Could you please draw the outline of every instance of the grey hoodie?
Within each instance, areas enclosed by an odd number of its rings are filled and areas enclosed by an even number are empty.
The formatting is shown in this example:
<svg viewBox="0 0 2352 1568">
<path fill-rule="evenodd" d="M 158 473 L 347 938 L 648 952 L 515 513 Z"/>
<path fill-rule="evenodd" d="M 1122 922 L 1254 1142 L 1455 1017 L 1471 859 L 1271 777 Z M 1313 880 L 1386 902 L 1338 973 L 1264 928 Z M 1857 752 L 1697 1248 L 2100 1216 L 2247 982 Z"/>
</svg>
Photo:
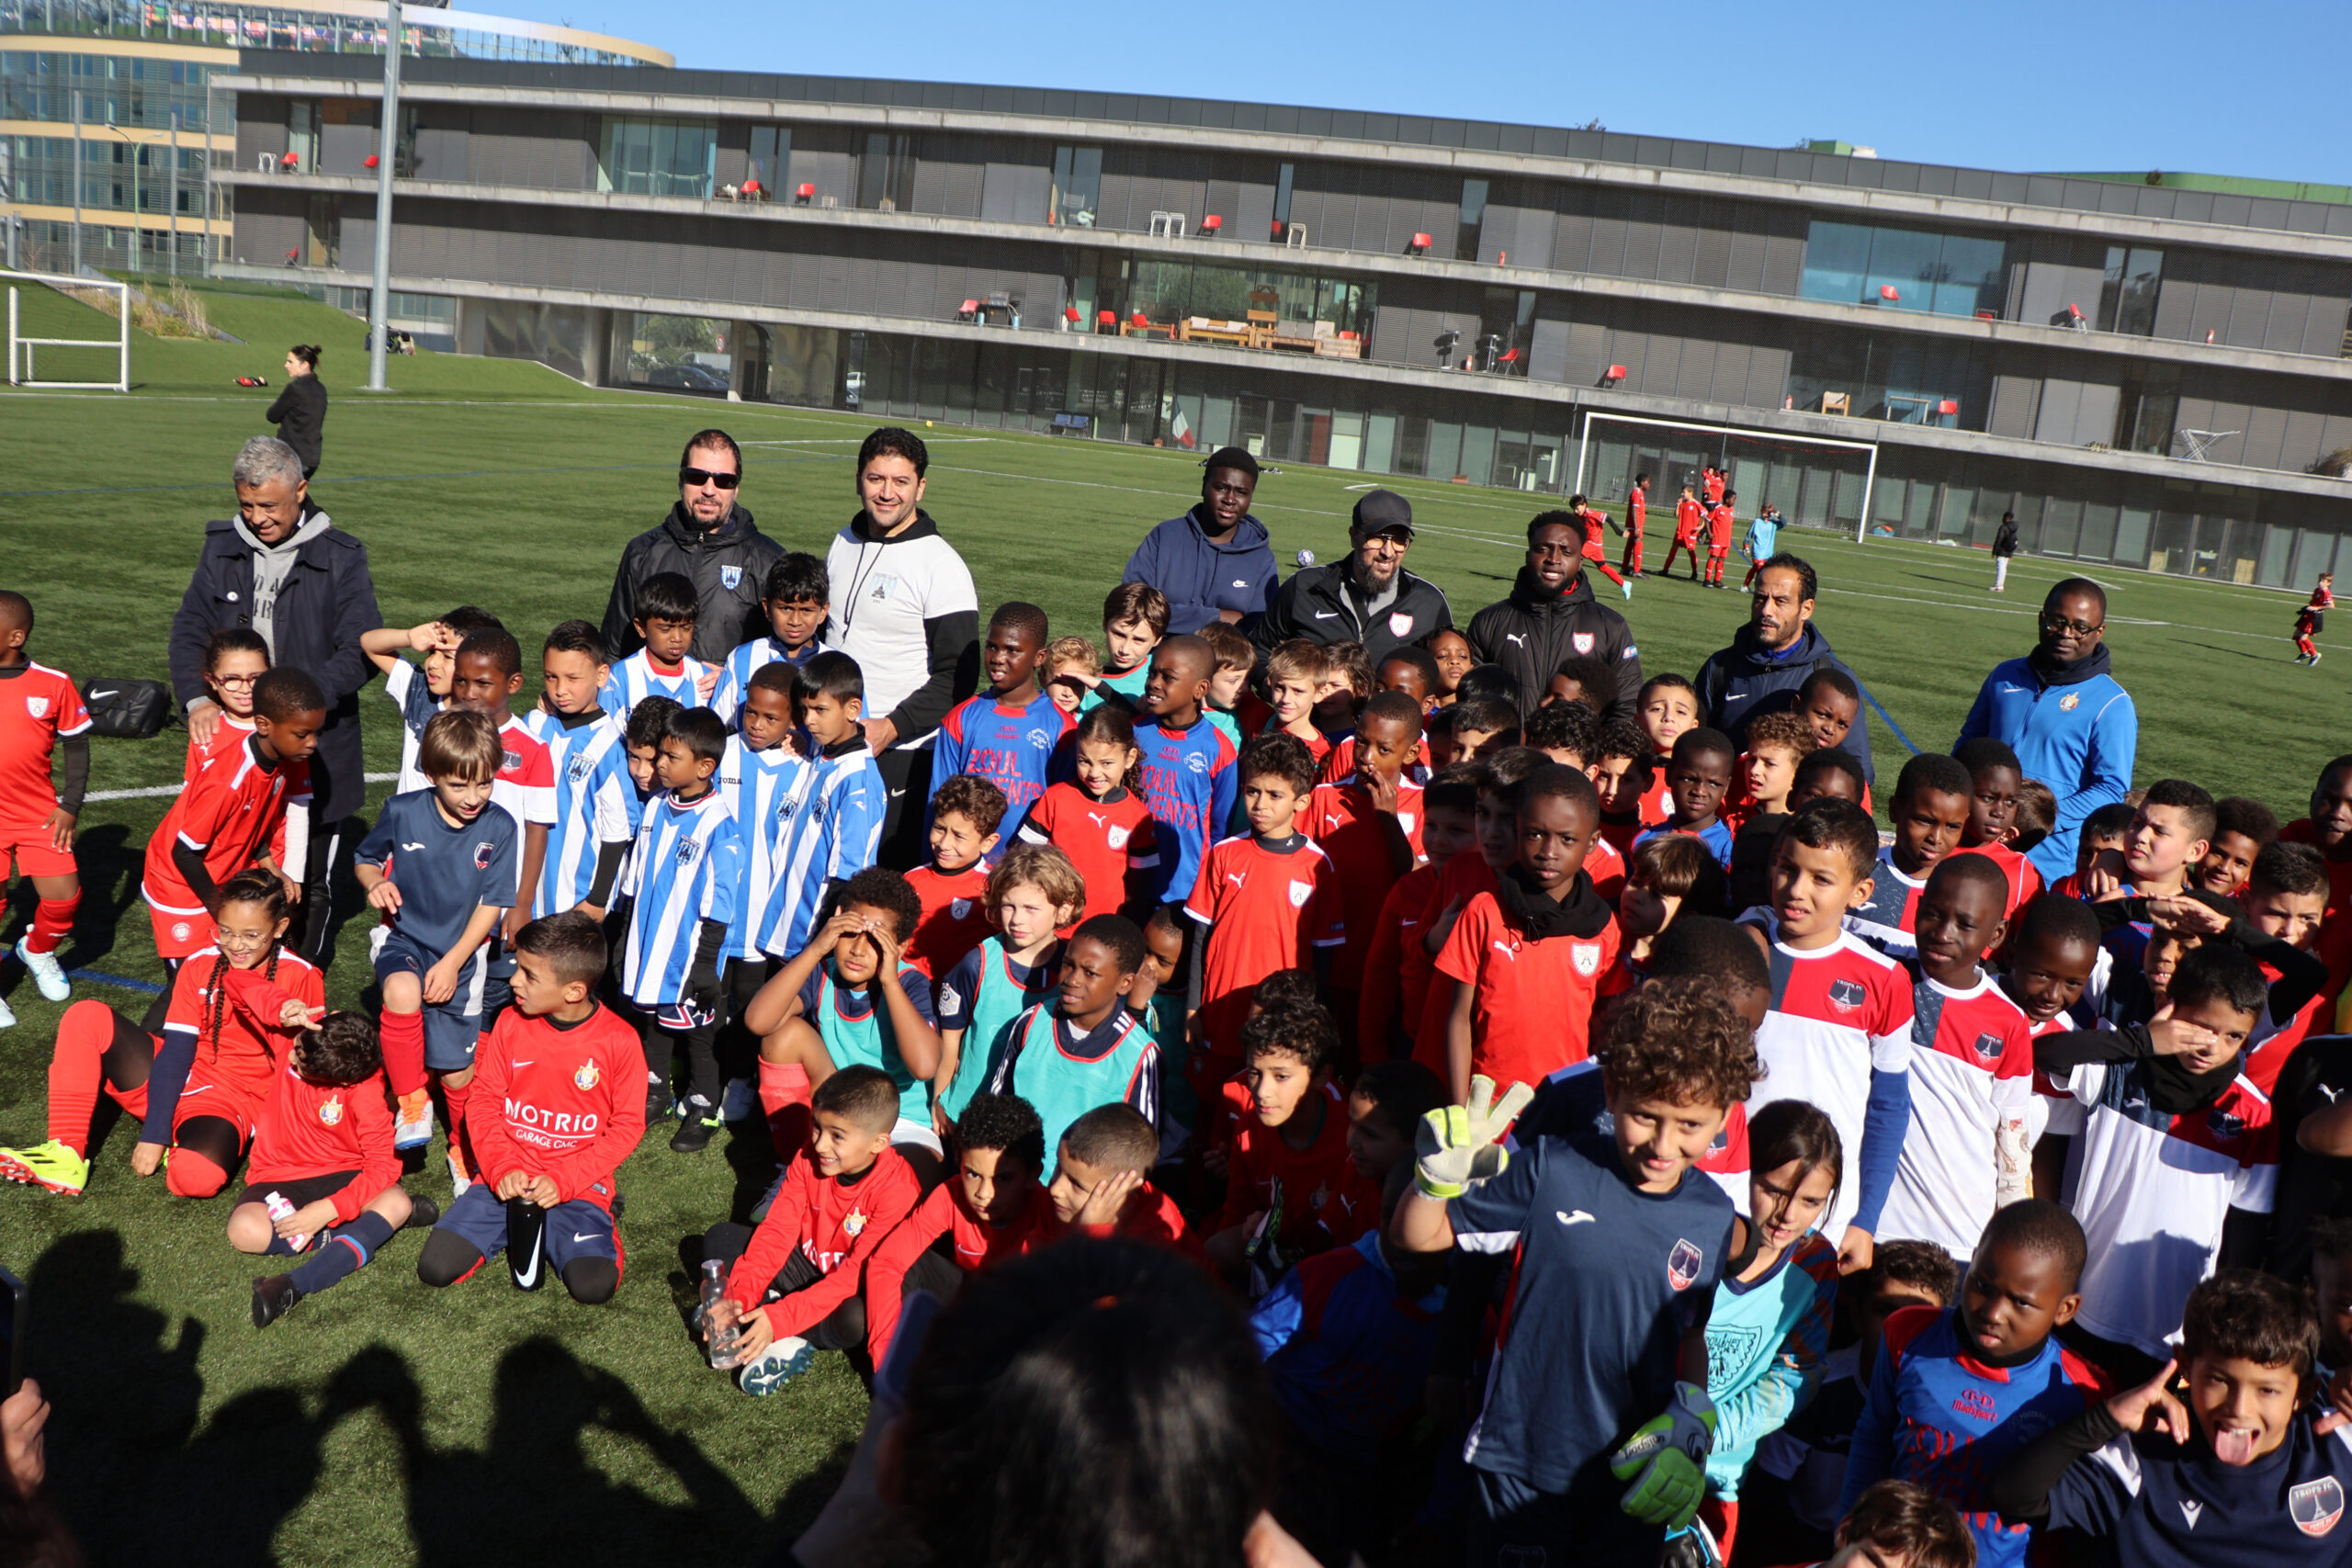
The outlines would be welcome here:
<svg viewBox="0 0 2352 1568">
<path fill-rule="evenodd" d="M 294 533 L 276 546 L 266 545 L 239 517 L 232 525 L 239 537 L 253 548 L 252 629 L 270 646 L 273 662 L 277 660 L 274 617 L 276 600 L 295 562 L 300 546 L 325 533 L 333 524 L 324 511 L 311 511 Z"/>
</svg>

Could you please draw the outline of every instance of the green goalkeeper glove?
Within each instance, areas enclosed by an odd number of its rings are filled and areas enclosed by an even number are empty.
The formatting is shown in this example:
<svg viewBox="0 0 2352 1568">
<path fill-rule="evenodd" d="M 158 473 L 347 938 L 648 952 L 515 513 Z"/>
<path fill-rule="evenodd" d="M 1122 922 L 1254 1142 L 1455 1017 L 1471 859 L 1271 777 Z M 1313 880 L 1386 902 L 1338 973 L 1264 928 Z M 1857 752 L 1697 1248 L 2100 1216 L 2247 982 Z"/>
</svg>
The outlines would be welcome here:
<svg viewBox="0 0 2352 1568">
<path fill-rule="evenodd" d="M 1624 1512 L 1645 1522 L 1680 1529 L 1695 1514 L 1705 1490 L 1704 1461 L 1710 1453 L 1717 1420 L 1716 1409 L 1702 1388 L 1679 1381 L 1667 1411 L 1644 1425 L 1611 1457 L 1611 1467 L 1617 1478 L 1631 1483 L 1620 1504 Z"/>
<path fill-rule="evenodd" d="M 1416 1141 L 1416 1180 L 1422 1194 L 1442 1201 L 1459 1198 L 1469 1186 L 1500 1175 L 1510 1157 L 1499 1140 L 1535 1092 L 1524 1083 L 1513 1083 L 1499 1103 L 1494 1101 L 1494 1083 L 1483 1075 L 1472 1077 L 1468 1104 L 1429 1111 L 1418 1130 Z"/>
</svg>

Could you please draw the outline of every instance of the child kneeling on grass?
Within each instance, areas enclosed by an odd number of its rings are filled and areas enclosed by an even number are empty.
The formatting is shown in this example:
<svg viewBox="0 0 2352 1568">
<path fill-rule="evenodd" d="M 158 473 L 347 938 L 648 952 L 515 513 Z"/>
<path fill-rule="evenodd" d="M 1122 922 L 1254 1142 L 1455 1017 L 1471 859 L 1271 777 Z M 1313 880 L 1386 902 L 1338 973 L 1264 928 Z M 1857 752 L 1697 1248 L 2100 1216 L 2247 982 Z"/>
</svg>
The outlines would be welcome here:
<svg viewBox="0 0 2352 1568">
<path fill-rule="evenodd" d="M 244 1253 L 307 1258 L 292 1270 L 254 1280 L 252 1319 L 261 1328 L 281 1317 L 300 1299 L 332 1287 L 371 1261 L 398 1230 L 434 1224 L 440 1211 L 430 1197 L 411 1198 L 399 1185 L 401 1170 L 377 1031 L 360 1013 L 336 1012 L 321 1019 L 296 1042 L 260 1116 L 243 1189 L 227 1224 L 228 1240 Z M 302 1003 L 261 981 L 283 1009 Z"/>
</svg>

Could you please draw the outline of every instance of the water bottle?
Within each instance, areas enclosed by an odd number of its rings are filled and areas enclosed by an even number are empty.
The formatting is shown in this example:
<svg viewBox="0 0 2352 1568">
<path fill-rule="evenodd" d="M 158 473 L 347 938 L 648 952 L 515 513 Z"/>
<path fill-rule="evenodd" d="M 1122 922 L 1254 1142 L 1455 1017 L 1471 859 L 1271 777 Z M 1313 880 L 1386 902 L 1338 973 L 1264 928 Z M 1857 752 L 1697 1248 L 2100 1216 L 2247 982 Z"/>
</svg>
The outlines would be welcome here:
<svg viewBox="0 0 2352 1568">
<path fill-rule="evenodd" d="M 713 1309 L 723 1297 L 725 1289 L 725 1264 L 720 1259 L 707 1259 L 703 1262 L 695 1324 L 707 1338 L 709 1362 L 712 1367 L 721 1369 L 731 1365 L 738 1331 L 732 1324 L 723 1332 L 712 1330 L 710 1325 Z"/>
<path fill-rule="evenodd" d="M 265 1201 L 267 1213 L 274 1222 L 283 1220 L 298 1212 L 296 1207 L 281 1192 L 273 1190 L 266 1194 Z M 306 1234 L 300 1233 L 284 1238 L 291 1252 L 300 1254 L 305 1251 L 311 1238 Z"/>
</svg>

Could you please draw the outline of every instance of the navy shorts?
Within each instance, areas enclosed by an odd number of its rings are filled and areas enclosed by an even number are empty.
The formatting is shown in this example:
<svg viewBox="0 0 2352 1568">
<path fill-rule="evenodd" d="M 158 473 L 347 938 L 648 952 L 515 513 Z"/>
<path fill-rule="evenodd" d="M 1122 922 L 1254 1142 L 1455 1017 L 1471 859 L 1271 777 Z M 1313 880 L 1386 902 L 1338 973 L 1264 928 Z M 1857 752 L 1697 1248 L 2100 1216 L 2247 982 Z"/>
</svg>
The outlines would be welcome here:
<svg viewBox="0 0 2352 1568">
<path fill-rule="evenodd" d="M 548 1262 L 559 1275 L 575 1259 L 586 1258 L 603 1258 L 622 1266 L 623 1255 L 614 1219 L 605 1208 L 582 1199 L 559 1204 L 546 1213 L 544 1244 Z M 445 1210 L 434 1228 L 454 1233 L 476 1247 L 487 1259 L 504 1250 L 507 1241 L 506 1206 L 487 1182 L 479 1182 Z"/>
<path fill-rule="evenodd" d="M 481 1037 L 511 1001 L 511 989 L 503 980 L 491 978 L 486 953 L 478 953 L 448 1002 L 424 1006 L 425 1066 L 435 1073 L 456 1073 L 471 1066 Z M 374 953 L 374 971 L 379 985 L 393 975 L 413 975 L 420 982 L 438 959 L 395 929 L 387 932 Z"/>
</svg>

